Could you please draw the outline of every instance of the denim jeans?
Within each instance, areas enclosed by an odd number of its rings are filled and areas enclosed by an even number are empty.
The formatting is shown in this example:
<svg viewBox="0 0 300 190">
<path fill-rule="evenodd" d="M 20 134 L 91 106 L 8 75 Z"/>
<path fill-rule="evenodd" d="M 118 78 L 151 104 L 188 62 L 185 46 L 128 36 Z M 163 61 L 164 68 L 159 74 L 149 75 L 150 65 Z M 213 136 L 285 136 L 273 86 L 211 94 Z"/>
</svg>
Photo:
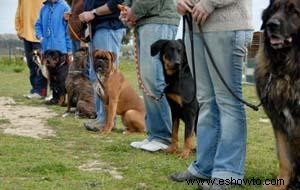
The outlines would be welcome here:
<svg viewBox="0 0 300 190">
<path fill-rule="evenodd" d="M 246 151 L 246 118 L 243 104 L 232 96 L 221 81 L 214 68 L 201 41 L 199 32 L 194 34 L 195 63 L 197 90 L 197 97 L 200 107 L 197 126 L 197 151 L 196 160 L 189 166 L 188 170 L 196 176 L 204 178 L 238 179 L 242 179 L 244 175 L 244 167 Z M 251 41 L 252 35 L 252 31 L 229 31 L 225 32 L 213 32 L 203 33 L 215 62 L 226 82 L 236 95 L 242 98 L 242 67 L 246 56 L 247 48 Z M 187 53 L 189 62 L 191 69 L 191 59 L 190 42 L 187 34 L 185 38 L 187 49 Z"/>
<path fill-rule="evenodd" d="M 47 81 L 39 71 L 38 73 L 38 66 L 33 62 L 32 57 L 32 53 L 34 49 L 41 49 L 41 47 L 40 43 L 35 42 L 31 42 L 24 39 L 24 46 L 25 54 L 29 71 L 30 72 L 29 76 L 31 87 L 30 93 L 36 93 L 42 96 L 46 96 L 47 94 Z"/>
<path fill-rule="evenodd" d="M 93 36 L 92 41 L 92 50 L 98 49 L 102 49 L 114 52 L 117 56 L 117 58 L 115 64 L 119 64 L 118 58 L 120 53 L 121 41 L 125 31 L 124 29 L 113 30 L 111 29 L 98 29 Z M 105 123 L 105 119 L 106 115 L 104 108 L 104 106 L 101 100 L 95 92 L 95 100 L 96 106 L 97 118 L 96 119 L 101 123 Z M 89 65 L 89 77 L 92 82 L 96 82 L 96 76 L 92 65 Z"/>
<path fill-rule="evenodd" d="M 146 88 L 151 91 L 154 95 L 158 97 L 162 94 L 165 87 L 166 86 L 164 78 L 162 65 L 158 55 L 151 57 L 150 52 L 150 46 L 155 42 L 160 39 L 174 39 L 176 35 L 177 27 L 172 25 L 162 24 L 146 24 L 139 27 L 137 31 L 138 35 L 138 42 L 139 60 L 141 75 L 142 79 L 145 84 Z M 148 96 L 144 94 L 144 100 L 146 111 L 146 116 L 145 120 L 148 137 L 150 141 L 154 139 L 166 143 L 170 143 L 171 139 L 172 124 L 171 123 L 171 114 L 169 106 L 165 96 L 158 101 L 155 100 Z"/>
</svg>

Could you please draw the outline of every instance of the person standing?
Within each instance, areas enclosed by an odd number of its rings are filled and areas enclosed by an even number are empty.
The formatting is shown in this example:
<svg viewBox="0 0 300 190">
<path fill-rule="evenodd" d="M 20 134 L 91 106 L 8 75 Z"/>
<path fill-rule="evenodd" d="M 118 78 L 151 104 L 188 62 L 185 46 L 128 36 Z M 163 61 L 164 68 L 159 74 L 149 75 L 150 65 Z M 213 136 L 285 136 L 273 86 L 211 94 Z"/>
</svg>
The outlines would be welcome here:
<svg viewBox="0 0 300 190">
<path fill-rule="evenodd" d="M 156 97 L 160 97 L 162 94 L 166 85 L 164 78 L 162 65 L 159 56 L 151 57 L 150 52 L 150 48 L 153 43 L 160 39 L 174 39 L 176 35 L 179 22 L 179 16 L 176 12 L 176 5 L 174 0 L 138 0 L 134 1 L 128 1 L 127 4 L 132 8 L 128 8 L 127 13 L 121 14 L 121 20 L 128 25 L 135 25 L 135 28 L 137 35 L 138 63 L 140 64 L 140 70 L 142 79 L 145 84 L 146 88 L 150 90 Z M 131 143 L 132 147 L 150 151 L 156 151 L 166 149 L 171 142 L 172 125 L 170 108 L 165 96 L 164 96 L 158 101 L 144 94 L 144 101 L 146 109 L 146 116 L 145 120 L 148 137 L 145 140 Z"/>
<path fill-rule="evenodd" d="M 48 71 L 50 72 L 50 85 L 52 92 L 53 98 L 46 102 L 46 104 L 51 105 L 58 104 L 60 96 L 66 93 L 65 88 L 58 85 L 55 81 L 57 77 L 51 77 L 51 73 L 55 73 L 61 76 L 63 82 L 66 78 L 66 74 L 68 71 L 68 67 L 72 60 L 72 42 L 69 35 L 67 27 L 67 22 L 64 17 L 65 13 L 70 11 L 69 5 L 63 0 L 47 0 L 43 3 L 44 5 L 41 9 L 38 19 L 35 24 L 36 38 L 40 40 L 42 48 L 42 53 L 48 50 L 57 50 L 64 56 L 66 61 Z"/>
<path fill-rule="evenodd" d="M 24 49 L 27 62 L 27 65 L 29 69 L 29 78 L 31 86 L 30 93 L 24 97 L 31 99 L 38 99 L 46 97 L 47 93 L 47 81 L 39 71 L 37 64 L 33 62 L 32 58 L 32 54 L 33 50 L 38 49 L 42 49 L 39 40 L 35 36 L 34 26 L 39 14 L 40 10 L 42 6 L 43 0 L 18 0 L 18 5 L 15 17 L 15 26 L 16 32 L 19 38 L 23 40 L 24 45 Z"/>
<path fill-rule="evenodd" d="M 188 167 L 187 171 L 170 175 L 172 180 L 181 182 L 186 180 L 199 178 L 206 179 L 213 179 L 214 185 L 206 183 L 200 186 L 200 189 L 221 190 L 230 188 L 238 182 L 242 180 L 244 176 L 244 167 L 246 152 L 246 117 L 243 104 L 230 94 L 217 74 L 208 55 L 207 50 L 204 46 L 200 36 L 203 36 L 207 43 L 215 63 L 229 86 L 238 97 L 242 99 L 242 67 L 246 54 L 248 45 L 250 45 L 252 37 L 251 10 L 252 3 L 248 0 L 179 0 L 177 6 L 177 11 L 182 15 L 190 13 L 193 17 L 195 62 L 197 90 L 197 97 L 200 107 L 198 118 L 197 131 L 197 145 L 196 160 Z M 187 53 L 189 62 L 191 69 L 191 49 L 188 33 L 185 37 Z M 199 27 L 203 29 L 203 33 L 199 33 Z M 230 183 L 224 183 L 225 180 L 231 180 Z"/>
<path fill-rule="evenodd" d="M 93 50 L 97 49 L 101 49 L 114 52 L 117 56 L 117 60 L 114 64 L 118 67 L 121 44 L 121 41 L 125 31 L 123 23 L 119 19 L 120 12 L 116 6 L 123 3 L 123 0 L 85 0 L 85 11 L 79 15 L 79 19 L 83 22 L 90 22 L 92 30 L 91 37 L 90 49 Z M 105 126 L 105 119 L 106 115 L 103 103 L 96 93 L 95 94 L 97 118 L 95 120 L 91 120 L 84 123 L 85 129 L 93 131 L 98 131 Z M 94 83 L 97 81 L 95 72 L 91 64 L 89 67 L 89 76 L 90 80 Z"/>
</svg>

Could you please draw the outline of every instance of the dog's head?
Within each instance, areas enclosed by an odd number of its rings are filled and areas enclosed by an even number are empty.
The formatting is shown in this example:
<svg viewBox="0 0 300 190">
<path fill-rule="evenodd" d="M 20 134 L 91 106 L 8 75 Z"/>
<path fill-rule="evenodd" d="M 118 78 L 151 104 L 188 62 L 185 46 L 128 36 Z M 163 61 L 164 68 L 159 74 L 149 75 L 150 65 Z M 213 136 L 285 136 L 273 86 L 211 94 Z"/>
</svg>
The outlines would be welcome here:
<svg viewBox="0 0 300 190">
<path fill-rule="evenodd" d="M 74 57 L 74 59 L 71 65 L 70 64 L 70 68 L 72 67 L 73 70 L 84 70 L 88 62 L 88 49 L 87 47 L 83 47 L 79 49 L 75 52 Z"/>
<path fill-rule="evenodd" d="M 41 53 L 39 49 L 34 49 L 32 52 L 32 60 L 37 64 L 41 64 L 41 57 L 42 57 Z"/>
<path fill-rule="evenodd" d="M 109 73 L 113 70 L 113 63 L 115 62 L 116 58 L 116 54 L 112 52 L 104 50 L 103 50 L 98 49 L 93 52 L 94 65 L 94 69 L 97 74 L 101 76 L 105 75 Z"/>
<path fill-rule="evenodd" d="M 51 50 L 46 50 L 43 55 L 43 64 L 45 64 L 47 68 L 54 68 L 58 65 L 60 65 L 60 64 L 65 62 L 65 55 L 60 52 L 61 51 L 55 50 L 53 50 L 49 49 Z"/>
<path fill-rule="evenodd" d="M 264 29 L 265 36 L 265 40 L 266 44 L 276 50 L 279 49 L 292 47 L 294 43 L 295 44 L 299 43 L 300 27 L 300 0 L 270 0 L 270 4 L 263 12 L 262 19 L 263 23 L 261 28 Z"/>
<path fill-rule="evenodd" d="M 157 41 L 151 45 L 151 56 L 154 56 L 160 53 L 160 58 L 162 62 L 164 70 L 167 75 L 172 75 L 178 72 L 180 68 L 180 66 L 183 60 L 185 52 L 184 46 L 182 40 L 159 40 Z"/>
</svg>

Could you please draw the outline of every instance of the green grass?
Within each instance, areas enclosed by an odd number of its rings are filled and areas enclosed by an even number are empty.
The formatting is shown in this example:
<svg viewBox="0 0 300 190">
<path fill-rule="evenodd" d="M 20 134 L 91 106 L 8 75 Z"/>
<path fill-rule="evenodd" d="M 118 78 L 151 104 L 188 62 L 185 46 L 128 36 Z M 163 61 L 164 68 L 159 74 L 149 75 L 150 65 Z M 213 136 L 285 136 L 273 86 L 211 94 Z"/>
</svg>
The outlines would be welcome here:
<svg viewBox="0 0 300 190">
<path fill-rule="evenodd" d="M 174 189 L 179 190 L 196 189 L 196 185 L 192 186 L 185 183 L 176 183 L 169 180 L 168 176 L 173 172 L 184 171 L 194 159 L 195 154 L 186 160 L 180 160 L 174 155 L 168 155 L 164 153 L 149 153 L 144 151 L 132 149 L 129 145 L 132 141 L 145 139 L 145 135 L 122 135 L 120 119 L 118 119 L 119 129 L 108 136 L 86 131 L 83 126 L 83 120 L 70 117 L 64 118 L 60 117 L 65 108 L 55 106 L 50 108 L 59 114 L 59 116 L 49 119 L 48 123 L 56 132 L 57 136 L 41 140 L 25 137 L 6 135 L 0 131 L 0 189 L 11 190 L 53 190 L 99 190 L 169 190 Z M 260 118 L 266 118 L 262 110 L 257 112 L 247 109 L 248 136 L 247 141 L 247 157 L 245 170 L 247 179 L 275 179 L 277 172 L 277 162 L 273 134 L 270 124 L 258 122 Z M 24 104 L 34 106 L 40 106 L 43 102 L 23 99 L 22 95 L 28 93 L 29 86 L 28 77 L 28 70 L 25 64 L 13 63 L 8 64 L 7 61 L 0 61 L 0 96 L 9 96 L 14 98 L 18 104 Z M 81 171 L 78 167 L 94 159 L 102 163 L 102 168 L 107 169 L 115 168 L 124 178 L 120 180 L 113 178 L 106 170 L 98 171 Z M 134 65 L 122 59 L 121 69 L 137 91 L 136 76 Z M 257 103 L 254 86 L 244 86 L 245 99 Z M 261 189 L 261 186 L 244 186 L 245 190 Z M 9 122 L 0 115 L 0 130 L 2 124 Z M 21 72 L 14 72 L 17 67 L 21 67 Z M 179 135 L 183 136 L 182 129 Z"/>
</svg>

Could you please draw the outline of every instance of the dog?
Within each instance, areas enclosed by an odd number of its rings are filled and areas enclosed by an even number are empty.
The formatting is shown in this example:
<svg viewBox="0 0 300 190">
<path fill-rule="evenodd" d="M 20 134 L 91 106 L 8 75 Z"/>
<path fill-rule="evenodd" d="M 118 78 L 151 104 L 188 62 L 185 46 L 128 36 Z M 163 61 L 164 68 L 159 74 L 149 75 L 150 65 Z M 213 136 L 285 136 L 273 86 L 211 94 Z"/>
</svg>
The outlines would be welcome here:
<svg viewBox="0 0 300 190">
<path fill-rule="evenodd" d="M 67 98 L 67 113 L 71 112 L 71 107 L 76 107 L 76 111 L 79 117 L 84 117 L 92 119 L 96 117 L 96 110 L 95 105 L 94 92 L 92 84 L 85 75 L 86 67 L 88 63 L 88 52 L 87 48 L 81 48 L 75 52 L 73 62 L 70 64 L 67 77 L 66 76 L 66 81 L 65 86 L 66 84 Z"/>
<path fill-rule="evenodd" d="M 38 66 L 38 73 L 41 73 L 48 81 L 49 79 L 49 73 L 47 69 L 46 65 L 42 64 L 42 55 L 39 49 L 34 49 L 32 52 L 32 59 L 34 63 Z"/>
<path fill-rule="evenodd" d="M 98 87 L 96 91 L 103 103 L 105 107 L 106 115 L 106 122 L 105 126 L 100 130 L 104 133 L 110 133 L 113 127 L 116 114 L 121 116 L 123 124 L 128 132 L 131 133 L 135 132 L 139 133 L 143 133 L 145 129 L 145 108 L 142 100 L 134 90 L 129 84 L 122 73 L 116 68 L 115 68 L 113 63 L 116 61 L 116 56 L 113 52 L 102 50 L 94 50 L 93 55 L 94 69 L 96 73 L 98 81 Z"/>
<path fill-rule="evenodd" d="M 271 0 L 269 6 L 264 10 L 262 15 L 263 41 L 259 50 L 257 58 L 257 65 L 255 71 L 256 90 L 265 112 L 271 121 L 275 136 L 278 154 L 279 164 L 279 173 L 277 179 L 284 179 L 284 184 L 266 187 L 266 189 L 276 189 L 280 190 L 293 189 L 300 189 L 300 1 L 296 0 Z"/>
<path fill-rule="evenodd" d="M 55 50 L 49 49 L 44 52 L 42 61 L 44 65 L 46 65 L 47 68 L 49 72 L 49 77 L 50 85 L 51 91 L 52 89 L 53 98 L 47 102 L 45 103 L 50 105 L 54 104 L 57 104 L 61 106 L 65 106 L 66 87 L 65 86 L 66 76 L 67 78 L 69 64 L 66 61 L 66 55 L 57 50 Z"/>
<path fill-rule="evenodd" d="M 166 97 L 171 109 L 173 126 L 172 127 L 172 141 L 170 146 L 168 147 L 167 152 L 172 153 L 176 153 L 178 149 L 178 136 L 179 122 L 181 118 L 184 121 L 185 125 L 184 147 L 183 151 L 178 156 L 183 159 L 189 156 L 193 147 L 193 137 L 195 129 L 195 125 L 197 121 L 199 106 L 196 99 L 195 94 L 196 90 L 191 72 L 188 64 L 184 45 L 182 40 L 159 40 L 151 45 L 151 56 L 155 56 L 159 53 L 161 62 L 163 67 L 163 71 L 166 84 L 164 91 Z"/>
</svg>

